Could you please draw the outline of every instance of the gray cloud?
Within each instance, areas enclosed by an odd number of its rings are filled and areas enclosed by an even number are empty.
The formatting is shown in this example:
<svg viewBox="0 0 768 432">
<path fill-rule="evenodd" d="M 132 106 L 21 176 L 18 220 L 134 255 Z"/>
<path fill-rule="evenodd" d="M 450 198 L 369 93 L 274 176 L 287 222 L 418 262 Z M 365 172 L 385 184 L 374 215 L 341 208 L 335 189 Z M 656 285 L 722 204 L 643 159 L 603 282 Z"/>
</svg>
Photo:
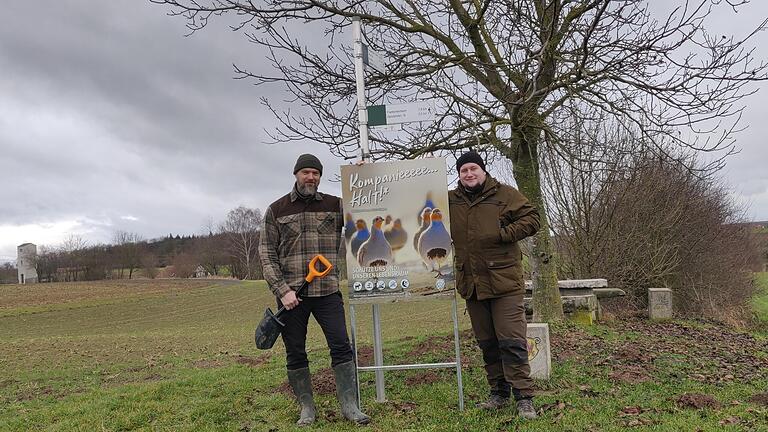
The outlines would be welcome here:
<svg viewBox="0 0 768 432">
<path fill-rule="evenodd" d="M 251 68 L 269 68 L 262 51 L 228 28 L 226 18 L 215 22 L 209 28 L 187 38 L 183 20 L 166 16 L 164 8 L 145 2 L 118 0 L 100 2 L 71 0 L 42 4 L 34 2 L 8 2 L 0 20 L 0 154 L 0 261 L 15 258 L 15 245 L 22 242 L 51 243 L 60 238 L 51 227 L 66 227 L 94 242 L 108 242 L 116 229 L 137 232 L 148 238 L 174 233 L 199 233 L 208 221 L 221 221 L 228 210 L 241 204 L 263 208 L 292 187 L 291 167 L 297 155 L 310 150 L 320 156 L 326 166 L 323 189 L 336 194 L 340 185 L 329 182 L 343 162 L 330 156 L 327 149 L 310 143 L 270 146 L 263 130 L 274 128 L 275 120 L 258 102 L 261 95 L 276 100 L 285 97 L 280 87 L 251 87 L 247 81 L 233 80 L 233 63 Z M 745 119 L 752 126 L 738 137 L 743 153 L 731 159 L 726 177 L 751 205 L 754 218 L 768 219 L 768 171 L 763 167 L 768 155 L 763 139 L 768 133 L 764 120 L 767 108 L 759 96 L 750 97 Z M 763 33 L 755 43 L 764 59 L 768 42 Z M 768 4 L 753 6 L 765 16 Z M 728 31 L 742 27 L 728 23 Z"/>
</svg>

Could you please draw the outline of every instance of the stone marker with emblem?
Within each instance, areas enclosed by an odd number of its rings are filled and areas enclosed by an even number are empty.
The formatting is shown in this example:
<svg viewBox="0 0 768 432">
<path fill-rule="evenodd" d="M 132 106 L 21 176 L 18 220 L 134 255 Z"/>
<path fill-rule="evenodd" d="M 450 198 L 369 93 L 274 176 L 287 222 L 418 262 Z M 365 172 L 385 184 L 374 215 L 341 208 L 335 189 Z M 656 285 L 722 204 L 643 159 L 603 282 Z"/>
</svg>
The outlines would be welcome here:
<svg viewBox="0 0 768 432">
<path fill-rule="evenodd" d="M 527 340 L 529 362 L 531 371 L 530 377 L 536 379 L 549 379 L 551 372 L 551 353 L 548 323 L 532 323 L 527 325 Z"/>
</svg>

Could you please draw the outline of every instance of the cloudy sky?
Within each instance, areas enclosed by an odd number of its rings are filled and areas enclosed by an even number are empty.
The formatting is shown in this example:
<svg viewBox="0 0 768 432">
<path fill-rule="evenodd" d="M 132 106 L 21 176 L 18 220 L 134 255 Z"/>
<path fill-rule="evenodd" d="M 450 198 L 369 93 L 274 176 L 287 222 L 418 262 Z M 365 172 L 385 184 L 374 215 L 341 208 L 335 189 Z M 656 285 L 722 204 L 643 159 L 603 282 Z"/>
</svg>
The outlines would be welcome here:
<svg viewBox="0 0 768 432">
<path fill-rule="evenodd" d="M 281 98 L 280 89 L 257 88 L 233 79 L 233 63 L 254 69 L 263 63 L 264 53 L 220 22 L 188 38 L 182 19 L 166 16 L 163 8 L 145 1 L 117 0 L 104 1 L 66 0 L 54 2 L 11 1 L 4 5 L 0 25 L 0 262 L 15 259 L 17 244 L 57 245 L 69 234 L 80 235 L 91 243 L 109 242 L 116 230 L 140 233 L 144 238 L 206 232 L 208 223 L 221 221 L 229 210 L 239 205 L 262 208 L 292 187 L 291 167 L 297 155 L 309 151 L 318 155 L 326 166 L 324 178 L 332 177 L 344 161 L 333 158 L 325 147 L 304 143 L 269 146 L 264 129 L 274 128 L 273 116 L 259 105 L 259 97 Z M 738 136 L 741 153 L 731 158 L 724 174 L 739 200 L 750 205 L 749 217 L 768 221 L 768 128 L 768 88 L 749 98 L 743 122 L 750 127 Z M 760 1 L 736 15 L 728 14 L 717 20 L 715 32 L 739 33 L 757 24 L 758 18 L 768 16 L 768 2 Z M 768 34 L 761 32 L 754 41 L 759 57 L 768 59 Z M 338 185 L 327 182 L 320 188 L 338 194 Z"/>
</svg>

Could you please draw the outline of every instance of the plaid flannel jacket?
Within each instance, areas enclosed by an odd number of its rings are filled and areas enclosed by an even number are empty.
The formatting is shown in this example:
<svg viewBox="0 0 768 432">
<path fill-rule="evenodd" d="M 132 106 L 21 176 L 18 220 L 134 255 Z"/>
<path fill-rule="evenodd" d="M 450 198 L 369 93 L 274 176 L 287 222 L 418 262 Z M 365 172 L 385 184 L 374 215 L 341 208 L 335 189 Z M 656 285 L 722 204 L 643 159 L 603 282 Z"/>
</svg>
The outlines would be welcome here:
<svg viewBox="0 0 768 432">
<path fill-rule="evenodd" d="M 273 293 L 279 298 L 286 294 L 290 289 L 297 290 L 307 274 L 308 263 L 317 254 L 323 254 L 335 267 L 324 278 L 314 279 L 304 296 L 315 297 L 329 295 L 339 290 L 338 265 L 340 259 L 344 259 L 342 235 L 343 220 L 341 198 L 317 192 L 312 200 L 305 201 L 298 197 L 295 186 L 292 191 L 270 205 L 264 214 L 264 227 L 260 237 L 259 250 L 264 276 Z"/>
</svg>

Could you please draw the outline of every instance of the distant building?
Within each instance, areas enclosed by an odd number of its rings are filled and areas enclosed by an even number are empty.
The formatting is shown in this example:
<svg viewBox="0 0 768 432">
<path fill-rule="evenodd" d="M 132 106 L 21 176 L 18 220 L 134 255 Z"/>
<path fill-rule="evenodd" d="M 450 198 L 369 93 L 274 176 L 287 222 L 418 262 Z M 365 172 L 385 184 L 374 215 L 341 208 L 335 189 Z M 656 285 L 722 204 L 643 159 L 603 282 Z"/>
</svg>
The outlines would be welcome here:
<svg viewBox="0 0 768 432">
<path fill-rule="evenodd" d="M 18 280 L 18 284 L 34 283 L 38 283 L 38 275 L 35 266 L 35 261 L 37 252 L 36 245 L 31 243 L 24 243 L 26 244 L 19 245 L 17 249 L 17 258 Z"/>
<path fill-rule="evenodd" d="M 198 265 L 195 270 L 194 275 L 193 277 L 198 278 L 204 278 L 210 275 L 202 265 Z"/>
</svg>

